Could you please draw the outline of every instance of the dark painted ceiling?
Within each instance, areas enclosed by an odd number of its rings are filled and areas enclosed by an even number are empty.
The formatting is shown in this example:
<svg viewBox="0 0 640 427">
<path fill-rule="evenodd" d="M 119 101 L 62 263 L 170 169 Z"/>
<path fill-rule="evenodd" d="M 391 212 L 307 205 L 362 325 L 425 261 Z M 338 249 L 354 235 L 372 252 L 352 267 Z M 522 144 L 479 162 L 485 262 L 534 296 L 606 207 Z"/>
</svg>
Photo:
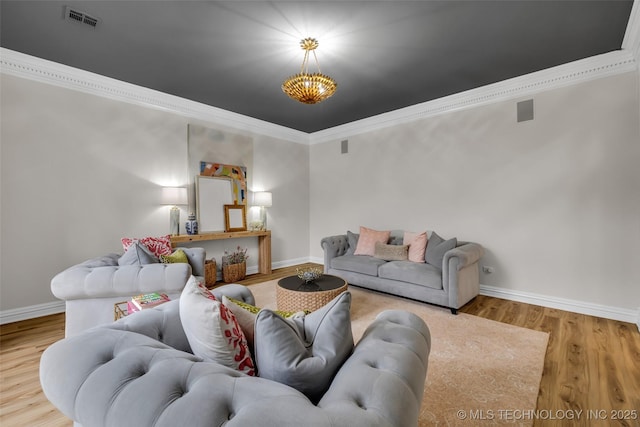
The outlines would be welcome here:
<svg viewBox="0 0 640 427">
<path fill-rule="evenodd" d="M 4 1 L 0 3 L 1 25 L 0 40 L 3 47 L 306 132 L 317 131 L 595 55 L 621 49 L 633 1 L 342 1 L 320 2 L 209 1 Z M 316 37 L 320 43 L 317 53 L 322 71 L 337 80 L 338 90 L 333 97 L 317 105 L 300 104 L 288 98 L 280 89 L 283 79 L 300 70 L 303 54 L 298 42 L 305 37 Z M 66 5 L 100 20 L 95 28 L 64 18 Z"/>
</svg>

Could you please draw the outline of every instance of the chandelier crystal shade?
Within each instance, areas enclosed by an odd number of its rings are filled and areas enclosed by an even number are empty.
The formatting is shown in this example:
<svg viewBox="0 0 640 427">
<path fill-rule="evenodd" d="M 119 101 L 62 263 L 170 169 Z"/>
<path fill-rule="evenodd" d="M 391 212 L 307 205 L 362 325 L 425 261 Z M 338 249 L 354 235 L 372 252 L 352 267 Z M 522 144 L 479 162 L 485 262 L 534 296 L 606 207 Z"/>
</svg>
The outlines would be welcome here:
<svg viewBox="0 0 640 427">
<path fill-rule="evenodd" d="M 283 92 L 293 99 L 300 102 L 308 104 L 313 104 L 318 103 L 330 97 L 335 93 L 337 86 L 336 82 L 330 77 L 321 73 L 315 50 L 319 44 L 317 40 L 313 38 L 306 38 L 301 41 L 300 45 L 305 53 L 300 73 L 287 78 L 282 85 Z M 318 73 L 309 73 L 308 66 L 310 52 L 312 52 L 318 69 Z"/>
</svg>

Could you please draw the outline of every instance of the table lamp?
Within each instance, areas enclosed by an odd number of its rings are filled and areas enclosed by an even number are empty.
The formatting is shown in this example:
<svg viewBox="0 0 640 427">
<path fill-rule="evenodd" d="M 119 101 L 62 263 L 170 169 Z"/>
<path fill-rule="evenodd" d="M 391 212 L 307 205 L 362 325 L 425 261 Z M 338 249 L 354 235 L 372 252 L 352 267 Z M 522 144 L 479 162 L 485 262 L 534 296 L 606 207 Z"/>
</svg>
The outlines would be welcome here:
<svg viewBox="0 0 640 427">
<path fill-rule="evenodd" d="M 180 213 L 179 205 L 187 205 L 187 189 L 184 187 L 162 187 L 162 205 L 171 205 L 170 214 L 170 235 L 179 235 Z"/>
<path fill-rule="evenodd" d="M 272 192 L 255 192 L 254 195 L 253 206 L 260 206 L 260 221 L 262 222 L 264 230 L 267 230 L 266 207 L 272 207 Z"/>
</svg>

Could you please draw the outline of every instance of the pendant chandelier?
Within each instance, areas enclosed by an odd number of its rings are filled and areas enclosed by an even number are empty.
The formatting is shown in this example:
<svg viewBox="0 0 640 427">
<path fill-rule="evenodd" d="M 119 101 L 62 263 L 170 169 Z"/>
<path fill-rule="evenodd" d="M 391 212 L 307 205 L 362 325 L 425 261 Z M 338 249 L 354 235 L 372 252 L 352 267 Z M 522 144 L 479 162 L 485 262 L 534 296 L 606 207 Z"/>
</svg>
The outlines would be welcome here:
<svg viewBox="0 0 640 427">
<path fill-rule="evenodd" d="M 305 38 L 300 43 L 301 48 L 305 51 L 300 73 L 287 78 L 282 85 L 283 92 L 293 99 L 300 102 L 308 104 L 313 104 L 318 103 L 330 97 L 335 93 L 337 86 L 336 82 L 330 77 L 321 73 L 315 50 L 319 44 L 317 40 L 313 38 Z M 318 69 L 318 73 L 309 73 L 308 66 L 310 52 L 312 52 Z"/>
</svg>

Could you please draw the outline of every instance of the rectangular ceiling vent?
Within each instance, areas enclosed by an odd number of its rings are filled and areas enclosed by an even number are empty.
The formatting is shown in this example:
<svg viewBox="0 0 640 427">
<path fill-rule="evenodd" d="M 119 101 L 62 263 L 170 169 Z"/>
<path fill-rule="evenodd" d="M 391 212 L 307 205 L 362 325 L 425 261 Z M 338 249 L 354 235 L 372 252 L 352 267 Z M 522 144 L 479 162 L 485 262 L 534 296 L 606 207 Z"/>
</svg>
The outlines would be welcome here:
<svg viewBox="0 0 640 427">
<path fill-rule="evenodd" d="M 85 13 L 72 8 L 67 5 L 65 13 L 65 19 L 85 24 L 94 28 L 98 25 L 99 19 L 91 16 Z"/>
</svg>

